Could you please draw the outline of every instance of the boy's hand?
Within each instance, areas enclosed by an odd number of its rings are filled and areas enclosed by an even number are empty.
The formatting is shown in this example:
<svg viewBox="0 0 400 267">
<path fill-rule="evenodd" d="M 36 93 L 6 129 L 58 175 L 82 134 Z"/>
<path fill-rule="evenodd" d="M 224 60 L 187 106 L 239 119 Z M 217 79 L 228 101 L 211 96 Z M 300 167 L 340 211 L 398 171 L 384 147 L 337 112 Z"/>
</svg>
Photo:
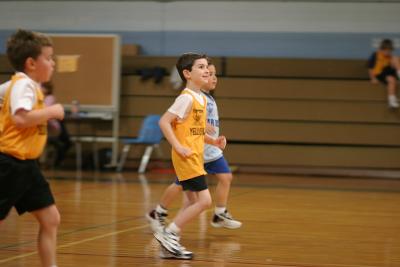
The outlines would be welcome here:
<svg viewBox="0 0 400 267">
<path fill-rule="evenodd" d="M 65 119 L 64 118 L 64 109 L 62 105 L 60 104 L 56 104 L 49 107 L 48 108 L 50 113 L 50 117 L 54 119 L 61 120 Z"/>
<path fill-rule="evenodd" d="M 375 78 L 373 78 L 369 81 L 373 84 L 377 84 L 380 82 Z"/>
<path fill-rule="evenodd" d="M 215 141 L 215 146 L 216 146 L 223 150 L 225 149 L 227 142 L 226 137 L 224 136 L 219 136 Z"/>
<path fill-rule="evenodd" d="M 178 146 L 180 147 L 175 148 L 175 151 L 181 156 L 185 158 L 191 157 L 190 156 L 194 153 L 189 148 L 182 146 Z"/>
<path fill-rule="evenodd" d="M 207 123 L 206 126 L 206 133 L 211 136 L 215 134 L 216 132 L 214 126 L 210 125 L 212 124 Z"/>
</svg>

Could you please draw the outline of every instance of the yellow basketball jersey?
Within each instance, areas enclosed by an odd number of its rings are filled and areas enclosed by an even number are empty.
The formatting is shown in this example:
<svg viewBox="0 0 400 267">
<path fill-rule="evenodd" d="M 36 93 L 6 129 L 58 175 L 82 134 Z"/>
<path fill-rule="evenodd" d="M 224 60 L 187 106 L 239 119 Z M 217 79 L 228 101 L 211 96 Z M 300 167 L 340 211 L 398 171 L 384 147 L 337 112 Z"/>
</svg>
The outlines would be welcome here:
<svg viewBox="0 0 400 267">
<path fill-rule="evenodd" d="M 12 89 L 16 81 L 24 77 L 16 75 L 12 77 L 11 83 L 5 94 L 3 105 L 0 112 L 0 152 L 22 160 L 38 158 L 42 152 L 47 140 L 47 127 L 46 123 L 26 128 L 18 128 L 15 124 L 12 118 L 10 103 L 11 102 L 10 98 Z M 44 96 L 40 89 L 41 88 L 36 88 L 36 102 L 33 107 L 33 110 L 44 108 Z"/>
<path fill-rule="evenodd" d="M 385 67 L 390 66 L 391 62 L 391 57 L 383 54 L 382 52 L 378 51 L 376 53 L 376 62 L 374 67 L 373 70 L 372 69 L 374 75 L 378 75 L 382 72 Z"/>
<path fill-rule="evenodd" d="M 206 121 L 206 99 L 203 95 L 204 105 L 200 104 L 189 90 L 185 89 L 182 93 L 191 95 L 193 102 L 191 110 L 186 119 L 182 121 L 175 121 L 172 126 L 175 135 L 180 143 L 184 146 L 191 149 L 193 154 L 188 159 L 181 156 L 172 148 L 172 162 L 179 181 L 182 181 L 206 174 L 204 167 L 204 141 Z"/>
</svg>

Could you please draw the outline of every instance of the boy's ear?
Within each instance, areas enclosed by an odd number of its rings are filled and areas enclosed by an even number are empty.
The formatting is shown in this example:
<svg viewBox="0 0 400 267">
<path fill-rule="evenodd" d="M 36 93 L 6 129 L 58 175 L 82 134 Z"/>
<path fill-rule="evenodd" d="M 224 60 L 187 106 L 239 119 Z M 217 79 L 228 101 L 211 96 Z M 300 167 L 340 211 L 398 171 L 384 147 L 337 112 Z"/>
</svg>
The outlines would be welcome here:
<svg viewBox="0 0 400 267">
<path fill-rule="evenodd" d="M 182 73 L 183 73 L 184 77 L 188 80 L 190 77 L 190 71 L 186 69 L 184 69 Z"/>
<path fill-rule="evenodd" d="M 30 57 L 26 59 L 25 64 L 25 69 L 28 70 L 33 70 L 35 67 L 35 63 L 36 63 L 34 59 L 31 57 Z"/>
</svg>

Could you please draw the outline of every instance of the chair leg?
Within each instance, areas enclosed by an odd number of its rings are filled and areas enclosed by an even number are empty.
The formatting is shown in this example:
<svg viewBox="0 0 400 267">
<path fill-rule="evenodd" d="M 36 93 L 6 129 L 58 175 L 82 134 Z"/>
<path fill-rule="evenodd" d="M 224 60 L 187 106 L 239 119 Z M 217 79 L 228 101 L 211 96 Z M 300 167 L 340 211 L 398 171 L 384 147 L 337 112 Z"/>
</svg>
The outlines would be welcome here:
<svg viewBox="0 0 400 267">
<path fill-rule="evenodd" d="M 144 173 L 145 171 L 150 158 L 153 150 L 154 149 L 154 145 L 151 145 L 147 146 L 143 155 L 141 161 L 139 168 L 138 173 Z"/>
<path fill-rule="evenodd" d="M 121 158 L 119 163 L 117 165 L 116 171 L 119 172 L 121 172 L 125 164 L 128 154 L 130 150 L 130 145 L 124 145 L 122 152 Z"/>
<path fill-rule="evenodd" d="M 163 151 L 160 145 L 159 144 L 155 144 L 154 146 L 155 148 L 156 153 L 157 151 L 157 155 L 159 159 L 163 159 L 164 157 Z"/>
</svg>

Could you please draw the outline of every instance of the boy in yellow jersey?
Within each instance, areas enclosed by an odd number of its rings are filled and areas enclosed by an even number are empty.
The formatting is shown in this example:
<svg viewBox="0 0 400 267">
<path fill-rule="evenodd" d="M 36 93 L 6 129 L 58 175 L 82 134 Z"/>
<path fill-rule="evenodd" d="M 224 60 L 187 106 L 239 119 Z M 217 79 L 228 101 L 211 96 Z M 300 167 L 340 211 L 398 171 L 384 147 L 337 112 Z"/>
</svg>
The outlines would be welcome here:
<svg viewBox="0 0 400 267">
<path fill-rule="evenodd" d="M 49 81 L 54 69 L 52 41 L 46 36 L 39 33 L 23 30 L 19 30 L 10 37 L 7 43 L 7 55 L 10 62 L 16 72 L 9 83 L 6 90 L 1 90 L 2 108 L 0 113 L 0 223 L 5 219 L 12 207 L 15 207 L 19 214 L 30 212 L 36 219 L 40 226 L 38 238 L 38 248 L 43 267 L 56 267 L 56 245 L 57 229 L 60 222 L 60 216 L 55 204 L 49 185 L 42 174 L 37 163 L 37 159 L 40 155 L 47 140 L 47 120 L 52 119 L 63 119 L 64 115 L 63 107 L 58 104 L 45 108 L 43 101 L 44 97 L 41 91 L 40 83 Z"/>
<path fill-rule="evenodd" d="M 177 68 L 182 80 L 186 82 L 186 87 L 168 110 L 161 118 L 159 124 L 166 138 L 172 147 L 172 162 L 179 181 L 190 204 L 182 208 L 181 212 L 177 215 L 169 225 L 162 231 L 154 233 L 155 237 L 159 241 L 163 248 L 176 258 L 183 259 L 192 259 L 193 253 L 185 249 L 179 242 L 181 229 L 188 223 L 211 205 L 211 198 L 205 178 L 204 161 L 203 155 L 205 142 L 224 149 L 226 144 L 226 138 L 221 136 L 214 139 L 205 134 L 206 122 L 206 110 L 207 104 L 205 96 L 202 95 L 201 90 L 208 82 L 209 78 L 209 74 L 207 56 L 193 53 L 186 53 L 179 58 L 177 64 Z"/>
<path fill-rule="evenodd" d="M 377 84 L 380 82 L 384 83 L 387 87 L 388 99 L 388 104 L 390 108 L 398 108 L 399 106 L 398 100 L 396 94 L 397 81 L 399 77 L 400 71 L 400 63 L 398 58 L 392 54 L 394 49 L 392 41 L 389 39 L 385 39 L 381 42 L 379 50 L 373 53 L 370 57 L 368 61 L 369 75 L 370 79 L 373 84 Z"/>
<path fill-rule="evenodd" d="M 227 209 L 227 205 L 230 188 L 233 177 L 228 164 L 223 155 L 223 152 L 218 148 L 211 145 L 205 144 L 204 159 L 204 167 L 207 173 L 215 175 L 218 181 L 216 188 L 215 200 L 216 204 L 213 218 L 211 222 L 211 226 L 218 228 L 222 227 L 230 229 L 236 229 L 241 227 L 242 223 L 234 219 Z M 169 206 L 178 196 L 182 190 L 179 180 L 175 180 L 164 192 L 157 207 L 145 215 L 148 220 L 154 233 L 164 228 Z M 210 92 L 216 89 L 218 79 L 216 75 L 216 67 L 209 60 L 208 64 L 209 74 L 209 80 L 205 87 L 202 88 L 202 93 L 206 96 L 207 102 L 207 124 L 206 131 L 209 135 L 218 137 L 220 124 L 217 105 L 214 98 L 211 96 Z M 183 206 L 186 206 L 187 199 L 185 197 Z"/>
</svg>

